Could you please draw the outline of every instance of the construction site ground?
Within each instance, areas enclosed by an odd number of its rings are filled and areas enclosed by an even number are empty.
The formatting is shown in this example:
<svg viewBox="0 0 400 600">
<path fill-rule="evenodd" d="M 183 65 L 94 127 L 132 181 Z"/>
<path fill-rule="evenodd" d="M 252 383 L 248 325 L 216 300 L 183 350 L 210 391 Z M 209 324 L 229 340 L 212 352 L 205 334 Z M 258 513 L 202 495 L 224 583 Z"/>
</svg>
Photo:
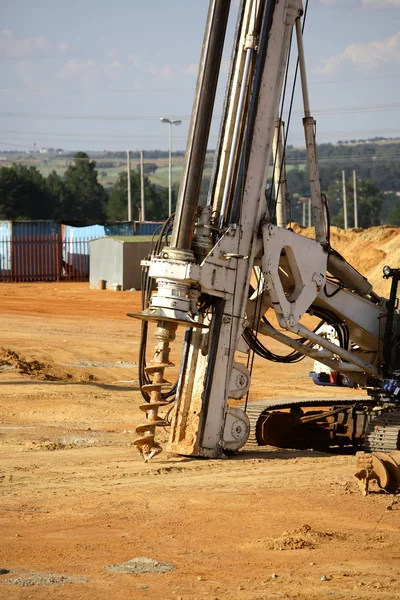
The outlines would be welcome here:
<svg viewBox="0 0 400 600">
<path fill-rule="evenodd" d="M 1 283 L 0 433 L 0 599 L 165 600 L 358 599 L 400 599 L 400 499 L 373 487 L 370 496 L 362 497 L 354 477 L 355 459 L 352 455 L 264 448 L 246 449 L 229 459 L 203 460 L 161 454 L 145 465 L 134 446 L 135 426 L 142 418 L 137 366 L 141 322 L 126 317 L 126 313 L 140 310 L 140 293 L 90 290 L 87 283 Z M 250 400 L 295 397 L 360 396 L 360 390 L 316 387 L 308 375 L 313 363 L 308 359 L 293 365 L 268 363 L 255 359 Z M 178 365 L 182 334 L 180 330 L 170 355 Z M 169 433 L 161 430 L 159 438 L 163 444 Z M 281 350 L 275 342 L 270 342 L 271 349 Z"/>
</svg>

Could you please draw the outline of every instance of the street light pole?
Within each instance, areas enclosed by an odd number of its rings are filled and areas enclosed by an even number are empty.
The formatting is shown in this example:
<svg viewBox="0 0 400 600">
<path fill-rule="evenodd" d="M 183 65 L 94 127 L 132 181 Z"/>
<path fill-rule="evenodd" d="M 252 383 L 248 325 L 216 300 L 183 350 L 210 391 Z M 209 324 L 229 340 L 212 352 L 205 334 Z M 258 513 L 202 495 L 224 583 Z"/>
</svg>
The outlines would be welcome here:
<svg viewBox="0 0 400 600">
<path fill-rule="evenodd" d="M 163 117 L 159 119 L 160 121 L 169 125 L 169 217 L 172 213 L 172 125 L 180 125 L 182 121 L 180 120 L 175 120 Z"/>
</svg>

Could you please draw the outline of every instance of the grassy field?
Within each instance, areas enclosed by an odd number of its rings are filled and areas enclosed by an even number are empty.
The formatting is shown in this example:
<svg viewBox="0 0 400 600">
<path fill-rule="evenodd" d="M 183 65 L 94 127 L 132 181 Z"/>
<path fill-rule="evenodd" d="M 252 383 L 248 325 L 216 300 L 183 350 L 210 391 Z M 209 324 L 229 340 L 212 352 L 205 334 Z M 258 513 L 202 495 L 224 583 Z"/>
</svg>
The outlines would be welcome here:
<svg viewBox="0 0 400 600">
<path fill-rule="evenodd" d="M 0 167 L 10 167 L 13 163 L 36 167 L 46 178 L 53 170 L 62 177 L 66 170 L 73 162 L 73 158 L 69 156 L 50 154 L 5 153 L 0 155 Z M 99 182 L 106 188 L 112 188 L 116 182 L 119 174 L 126 171 L 126 160 L 121 157 L 113 157 L 97 153 L 89 158 L 96 161 Z M 160 158 L 145 158 L 144 163 L 154 163 L 158 166 L 156 171 L 147 175 L 151 183 L 163 187 L 169 187 L 169 162 L 168 157 Z M 172 186 L 178 185 L 181 177 L 184 161 L 184 156 L 172 156 Z M 211 178 L 214 153 L 210 151 L 207 155 L 204 177 Z M 287 164 L 286 169 L 288 172 L 294 168 L 302 170 L 306 167 L 305 162 L 294 164 Z M 131 169 L 135 171 L 140 160 L 131 157 Z"/>
<path fill-rule="evenodd" d="M 22 153 L 20 154 L 14 153 L 9 155 L 1 155 L 0 166 L 7 167 L 11 166 L 13 163 L 28 166 L 34 166 L 46 177 L 53 171 L 62 176 L 70 165 L 73 164 L 73 159 L 69 157 L 53 155 L 42 155 L 38 154 L 32 155 Z M 97 164 L 98 178 L 101 184 L 107 188 L 112 187 L 115 183 L 120 172 L 126 172 L 126 162 L 121 158 L 110 158 L 107 156 L 96 155 L 93 159 Z M 148 175 L 150 182 L 161 187 L 168 187 L 169 183 L 169 163 L 168 158 L 150 159 L 145 158 L 144 163 L 148 162 L 155 163 L 158 167 L 156 171 Z M 175 185 L 179 183 L 183 167 L 184 157 L 172 157 L 172 184 Z M 211 175 L 212 157 L 212 153 L 207 157 L 206 168 L 204 172 L 206 177 Z M 134 158 L 131 161 L 131 169 L 135 170 L 139 161 Z M 102 162 L 112 165 L 106 167 L 102 166 Z"/>
</svg>

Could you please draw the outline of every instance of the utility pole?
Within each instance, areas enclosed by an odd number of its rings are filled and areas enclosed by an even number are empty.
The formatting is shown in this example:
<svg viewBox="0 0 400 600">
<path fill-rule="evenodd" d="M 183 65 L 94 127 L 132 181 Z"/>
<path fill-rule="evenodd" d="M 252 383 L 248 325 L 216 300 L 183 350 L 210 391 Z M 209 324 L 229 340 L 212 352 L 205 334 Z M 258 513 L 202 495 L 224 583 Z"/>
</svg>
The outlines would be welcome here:
<svg viewBox="0 0 400 600">
<path fill-rule="evenodd" d="M 308 200 L 308 227 L 311 227 L 312 223 L 312 217 L 311 219 L 312 211 L 312 202 L 310 197 Z"/>
<path fill-rule="evenodd" d="M 304 198 L 302 202 L 302 226 L 305 227 L 306 225 L 306 199 Z"/>
<path fill-rule="evenodd" d="M 357 197 L 357 189 L 356 176 L 356 172 L 357 171 L 353 170 L 353 188 L 354 208 L 354 227 L 358 229 L 358 216 Z"/>
<path fill-rule="evenodd" d="M 347 210 L 346 188 L 345 176 L 345 172 L 346 171 L 342 170 L 342 180 L 343 200 L 344 221 L 344 230 L 348 230 Z"/>
<path fill-rule="evenodd" d="M 141 177 L 141 221 L 145 221 L 145 206 L 144 185 L 144 152 L 140 150 L 140 157 L 141 171 L 140 169 Z"/>
<path fill-rule="evenodd" d="M 180 120 L 172 119 L 161 117 L 160 120 L 161 122 L 169 125 L 169 184 L 169 202 L 168 213 L 170 217 L 172 213 L 172 125 L 179 125 L 183 122 Z"/>
<path fill-rule="evenodd" d="M 131 193 L 131 183 L 130 170 L 131 172 L 130 165 L 130 152 L 128 149 L 127 154 L 127 181 L 128 203 L 128 221 L 131 222 L 132 220 L 132 212 Z"/>
</svg>

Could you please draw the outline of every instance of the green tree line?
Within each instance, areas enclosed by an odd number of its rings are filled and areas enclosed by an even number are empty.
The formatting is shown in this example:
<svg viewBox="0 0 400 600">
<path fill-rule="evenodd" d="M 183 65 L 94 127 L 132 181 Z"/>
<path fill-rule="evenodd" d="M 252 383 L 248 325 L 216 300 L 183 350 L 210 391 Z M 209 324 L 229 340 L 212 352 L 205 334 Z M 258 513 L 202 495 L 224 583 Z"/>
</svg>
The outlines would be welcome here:
<svg viewBox="0 0 400 600">
<path fill-rule="evenodd" d="M 74 155 L 73 162 L 61 177 L 54 170 L 46 178 L 36 168 L 15 164 L 10 167 L 0 168 L 0 219 L 8 220 L 25 219 L 48 219 L 69 222 L 91 223 L 127 219 L 127 172 L 120 173 L 114 185 L 106 190 L 99 181 L 96 162 L 90 159 L 86 153 L 79 152 Z M 383 224 L 400 225 L 400 143 L 389 141 L 382 143 L 372 141 L 364 143 L 320 144 L 317 150 L 322 188 L 328 199 L 332 224 L 343 227 L 343 205 L 342 170 L 345 169 L 348 222 L 349 227 L 354 226 L 353 213 L 353 171 L 355 171 L 358 209 L 358 225 L 363 228 Z M 289 213 L 290 220 L 301 222 L 304 203 L 310 195 L 305 149 L 288 147 L 285 154 L 288 165 L 286 178 L 290 202 Z M 145 175 L 144 179 L 146 214 L 146 220 L 164 220 L 168 215 L 168 191 L 166 187 L 155 186 Z M 130 172 L 133 219 L 138 220 L 141 194 L 140 187 L 140 172 L 137 165 Z M 270 181 L 267 194 L 271 214 L 275 213 L 273 187 Z M 201 203 L 206 199 L 209 179 L 204 177 L 201 188 Z M 146 173 L 154 172 L 158 166 L 151 162 L 147 164 Z M 177 190 L 173 189 L 173 203 Z"/>
<path fill-rule="evenodd" d="M 350 227 L 354 226 L 353 211 L 353 170 L 356 174 L 356 189 L 358 213 L 358 225 L 363 228 L 383 224 L 400 225 L 400 198 L 397 194 L 400 190 L 400 143 L 393 141 L 382 143 L 371 141 L 360 144 L 353 140 L 349 143 L 319 144 L 317 150 L 320 176 L 322 188 L 328 199 L 332 224 L 343 227 L 343 211 L 342 169 L 345 171 L 348 223 Z M 287 173 L 287 184 L 291 201 L 290 205 L 291 219 L 301 222 L 302 216 L 302 203 L 310 195 L 307 169 L 304 166 L 307 160 L 305 149 L 288 147 L 286 151 L 286 159 L 289 166 Z M 274 201 L 272 196 L 270 201 L 272 205 Z"/>
<path fill-rule="evenodd" d="M 74 155 L 73 163 L 67 169 L 62 177 L 53 171 L 45 178 L 36 167 L 17 164 L 0 168 L 0 220 L 32 220 L 47 219 L 67 222 L 100 223 L 108 220 L 117 221 L 127 220 L 128 177 L 126 172 L 120 173 L 114 186 L 108 191 L 99 183 L 96 162 L 90 159 L 86 153 L 80 151 Z M 168 189 L 151 184 L 148 177 L 144 177 L 145 207 L 147 220 L 165 220 L 168 215 Z M 141 201 L 141 191 L 140 174 L 135 170 L 130 171 L 132 211 L 133 219 L 138 220 Z"/>
</svg>

